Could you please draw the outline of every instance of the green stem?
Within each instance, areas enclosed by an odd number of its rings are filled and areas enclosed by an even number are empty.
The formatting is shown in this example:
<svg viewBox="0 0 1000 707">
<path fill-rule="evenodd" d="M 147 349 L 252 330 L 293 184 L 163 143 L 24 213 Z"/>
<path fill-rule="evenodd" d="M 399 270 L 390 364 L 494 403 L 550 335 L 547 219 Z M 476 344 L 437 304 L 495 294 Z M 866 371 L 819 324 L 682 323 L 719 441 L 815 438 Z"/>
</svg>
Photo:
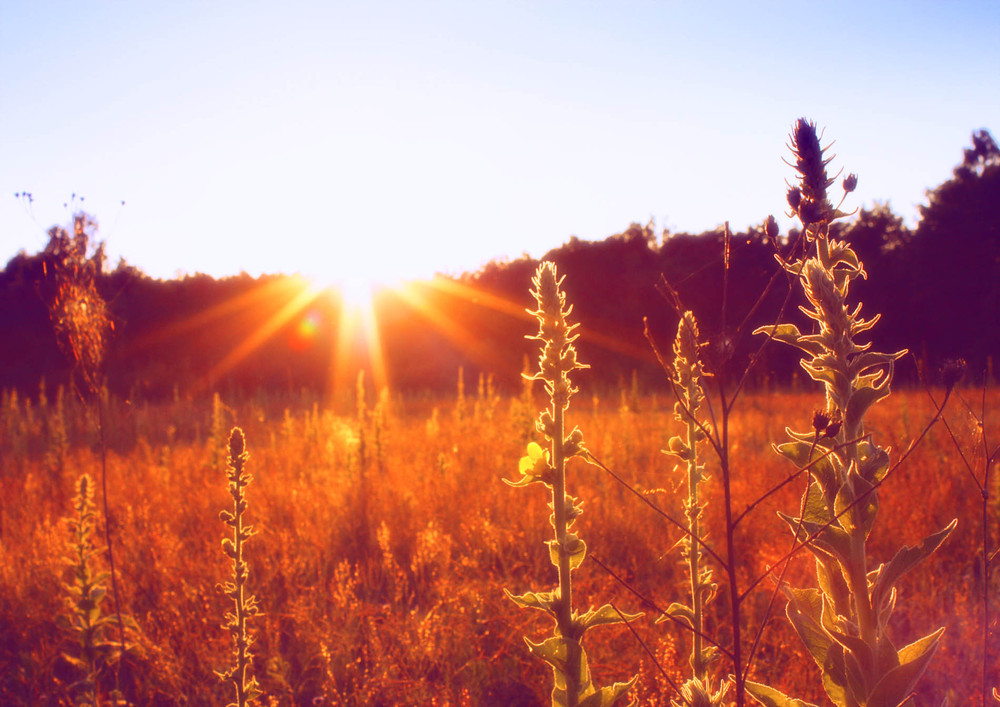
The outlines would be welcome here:
<svg viewBox="0 0 1000 707">
<path fill-rule="evenodd" d="M 580 657 L 579 644 L 572 627 L 572 589 L 570 557 L 567 547 L 568 522 L 566 508 L 566 489 L 564 443 L 564 416 L 565 408 L 553 394 L 552 409 L 555 430 L 551 439 L 551 447 L 555 477 L 552 494 L 558 556 L 559 602 L 557 609 L 557 620 L 558 630 L 566 642 L 567 650 L 567 670 L 565 675 L 567 690 L 567 707 L 576 707 L 578 701 L 579 685 L 577 679 L 580 673 Z"/>
<path fill-rule="evenodd" d="M 686 392 L 686 405 L 692 413 L 687 420 L 687 445 L 690 451 L 688 466 L 689 507 L 688 512 L 690 537 L 689 542 L 689 569 L 694 625 L 693 646 L 690 660 L 694 676 L 704 683 L 707 679 L 707 667 L 702 659 L 703 651 L 702 635 L 703 631 L 703 608 L 702 593 L 699 589 L 700 561 L 700 548 L 694 538 L 700 538 L 700 528 L 699 519 L 700 513 L 698 491 L 699 477 L 696 448 L 698 425 L 693 415 L 692 404 L 698 394 L 697 381 L 692 378 Z"/>
</svg>

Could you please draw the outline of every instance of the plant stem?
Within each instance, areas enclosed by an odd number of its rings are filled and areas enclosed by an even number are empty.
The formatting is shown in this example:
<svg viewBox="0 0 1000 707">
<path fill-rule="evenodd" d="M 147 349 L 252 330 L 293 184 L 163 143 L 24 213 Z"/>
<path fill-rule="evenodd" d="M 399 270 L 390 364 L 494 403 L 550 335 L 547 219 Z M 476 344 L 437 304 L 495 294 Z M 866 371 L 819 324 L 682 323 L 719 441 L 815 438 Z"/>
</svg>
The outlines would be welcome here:
<svg viewBox="0 0 1000 707">
<path fill-rule="evenodd" d="M 569 707 L 576 707 L 579 688 L 577 677 L 580 672 L 580 655 L 577 637 L 573 635 L 572 618 L 572 586 L 570 560 L 570 555 L 567 549 L 567 527 L 565 461 L 563 444 L 564 440 L 564 405 L 553 395 L 552 410 L 555 429 L 551 441 L 551 447 L 555 476 L 552 493 L 556 540 L 558 551 L 558 574 L 560 598 L 557 618 L 559 630 L 566 640 L 568 669 L 565 676 L 567 685 L 567 703 Z"/>
</svg>

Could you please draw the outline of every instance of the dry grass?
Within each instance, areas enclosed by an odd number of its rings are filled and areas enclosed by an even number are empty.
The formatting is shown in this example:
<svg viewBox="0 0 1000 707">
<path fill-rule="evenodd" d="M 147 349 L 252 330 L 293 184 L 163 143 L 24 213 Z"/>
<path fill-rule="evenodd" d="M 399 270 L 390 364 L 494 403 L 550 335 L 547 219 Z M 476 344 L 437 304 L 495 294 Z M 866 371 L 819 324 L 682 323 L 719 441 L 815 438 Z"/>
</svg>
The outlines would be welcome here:
<svg viewBox="0 0 1000 707">
<path fill-rule="evenodd" d="M 503 596 L 501 586 L 548 586 L 552 568 L 539 548 L 548 534 L 538 519 L 548 514 L 542 494 L 518 494 L 515 502 L 500 478 L 513 476 L 526 437 L 517 400 L 502 400 L 489 426 L 450 414 L 454 401 L 394 400 L 383 420 L 377 457 L 358 458 L 358 420 L 306 405 L 287 411 L 264 400 L 228 402 L 253 451 L 255 478 L 251 512 L 258 534 L 247 550 L 253 586 L 264 614 L 258 619 L 255 672 L 271 705 L 543 705 L 552 680 L 547 668 L 529 656 L 520 635 L 542 635 L 551 628 L 543 616 L 520 610 Z M 139 656 L 127 656 L 122 688 L 137 705 L 223 704 L 231 690 L 213 675 L 229 660 L 228 634 L 220 627 L 227 601 L 218 589 L 229 571 L 218 550 L 218 510 L 228 503 L 223 470 L 210 467 L 213 451 L 198 432 L 210 429 L 210 410 L 178 402 L 160 407 L 141 406 L 112 419 L 108 477 L 124 608 L 142 628 Z M 59 657 L 70 639 L 55 623 L 63 607 L 65 533 L 58 520 L 68 514 L 76 477 L 98 472 L 99 456 L 91 451 L 73 405 L 64 412 L 70 441 L 63 468 L 45 463 L 45 415 L 34 409 L 29 426 L 23 404 L 3 406 L 0 535 L 0 703 L 12 705 L 67 704 L 72 673 Z M 920 688 L 921 703 L 977 704 L 981 653 L 981 500 L 944 428 L 933 429 L 921 448 L 880 491 L 884 514 L 870 541 L 871 555 L 880 561 L 958 516 L 960 525 L 939 554 L 903 581 L 895 629 L 906 636 L 923 635 L 943 622 L 949 630 Z M 588 505 L 580 524 L 591 552 L 640 594 L 663 608 L 683 593 L 686 580 L 679 553 L 667 551 L 680 536 L 601 471 L 580 466 L 573 489 Z M 615 396 L 590 406 L 585 373 L 579 376 L 589 449 L 676 517 L 682 517 L 683 473 L 658 451 L 679 428 L 666 395 L 641 399 L 638 413 L 620 410 Z M 735 508 L 785 477 L 789 465 L 769 450 L 784 424 L 807 428 L 817 402 L 813 392 L 747 396 L 732 422 Z M 640 673 L 634 695 L 642 705 L 667 705 L 673 692 L 627 630 L 603 630 L 588 638 L 595 680 L 605 684 Z M 752 678 L 818 704 L 824 700 L 812 663 L 782 617 L 772 616 Z M 796 507 L 801 490 L 794 483 L 756 510 L 738 539 L 744 583 L 788 550 L 788 530 L 773 511 Z M 917 435 L 934 408 L 924 392 L 902 390 L 870 413 L 867 428 L 898 451 Z M 679 681 L 687 672 L 688 638 L 671 625 L 653 625 L 649 606 L 636 629 L 669 674 Z M 604 602 L 640 609 L 637 597 L 589 561 L 574 574 L 580 605 Z M 948 415 L 953 430 L 974 449 L 975 424 L 959 404 Z M 708 528 L 720 528 L 718 489 L 711 480 L 703 486 Z M 360 523 L 357 482 L 366 463 L 370 523 Z M 810 562 L 803 554 L 785 579 L 800 586 L 811 581 Z M 991 395 L 986 429 L 994 439 L 1000 434 L 1000 396 Z M 748 636 L 760 619 L 767 597 L 748 605 Z M 725 636 L 725 614 L 708 612 L 707 629 Z"/>
</svg>

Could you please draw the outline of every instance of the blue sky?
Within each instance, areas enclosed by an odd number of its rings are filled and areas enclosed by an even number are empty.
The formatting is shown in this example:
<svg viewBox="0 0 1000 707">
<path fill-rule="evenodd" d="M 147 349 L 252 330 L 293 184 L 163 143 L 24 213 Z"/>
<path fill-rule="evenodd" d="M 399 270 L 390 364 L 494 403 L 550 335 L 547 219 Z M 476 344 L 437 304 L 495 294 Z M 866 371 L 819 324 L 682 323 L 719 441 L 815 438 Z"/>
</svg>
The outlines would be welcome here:
<svg viewBox="0 0 1000 707">
<path fill-rule="evenodd" d="M 490 259 L 542 254 L 574 235 L 593 241 L 654 218 L 657 230 L 701 232 L 728 220 L 739 230 L 782 211 L 789 168 L 781 162 L 789 126 L 801 115 L 814 119 L 836 143 L 834 165 L 861 175 L 853 207 L 884 199 L 913 226 L 925 191 L 948 178 L 975 128 L 1000 129 L 1000 2 L 435 2 L 41 2 L 0 4 L 0 260 L 44 247 L 47 227 L 70 220 L 66 204 L 74 192 L 98 219 L 114 264 L 119 256 L 156 278 L 186 273 L 302 272 L 326 281 L 383 281 L 475 270 Z M 13 195 L 25 189 L 35 196 L 30 208 Z"/>
</svg>

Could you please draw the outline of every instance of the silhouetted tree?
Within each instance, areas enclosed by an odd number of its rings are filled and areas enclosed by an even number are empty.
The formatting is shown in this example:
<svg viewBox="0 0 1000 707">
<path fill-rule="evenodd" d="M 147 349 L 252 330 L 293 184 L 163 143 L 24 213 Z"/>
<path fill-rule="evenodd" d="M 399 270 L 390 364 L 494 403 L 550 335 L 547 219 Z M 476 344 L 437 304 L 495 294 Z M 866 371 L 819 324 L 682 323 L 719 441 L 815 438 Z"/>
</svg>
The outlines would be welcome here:
<svg viewBox="0 0 1000 707">
<path fill-rule="evenodd" d="M 945 357 L 964 357 L 976 368 L 982 368 L 987 356 L 996 356 L 1000 350 L 1000 210 L 1000 151 L 987 130 L 980 130 L 972 135 L 973 147 L 965 150 L 962 164 L 955 169 L 953 178 L 928 193 L 928 205 L 920 207 L 921 219 L 913 238 L 911 291 L 911 322 L 915 340 L 921 340 L 926 354 L 935 366 Z"/>
</svg>

